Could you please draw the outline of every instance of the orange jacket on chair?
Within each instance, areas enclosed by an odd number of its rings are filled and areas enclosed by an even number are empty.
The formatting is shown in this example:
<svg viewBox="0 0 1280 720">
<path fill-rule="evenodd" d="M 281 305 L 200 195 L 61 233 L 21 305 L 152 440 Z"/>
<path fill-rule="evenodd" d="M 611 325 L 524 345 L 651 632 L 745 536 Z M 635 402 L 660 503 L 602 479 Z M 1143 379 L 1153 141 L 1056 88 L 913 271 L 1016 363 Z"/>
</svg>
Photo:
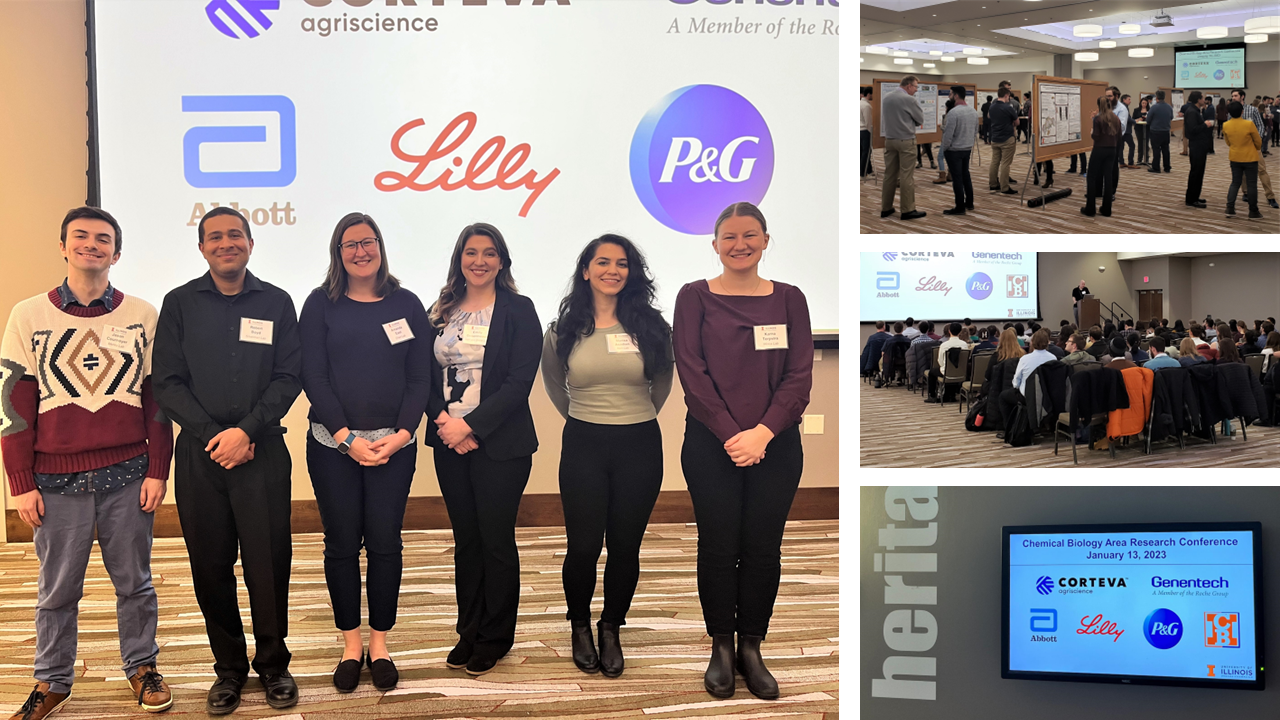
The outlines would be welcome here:
<svg viewBox="0 0 1280 720">
<path fill-rule="evenodd" d="M 1143 431 L 1150 414 L 1153 392 L 1154 371 L 1141 367 L 1134 367 L 1121 371 L 1130 402 L 1128 409 L 1118 409 L 1110 412 L 1107 427 L 1107 437 L 1117 438 L 1135 435 Z"/>
</svg>

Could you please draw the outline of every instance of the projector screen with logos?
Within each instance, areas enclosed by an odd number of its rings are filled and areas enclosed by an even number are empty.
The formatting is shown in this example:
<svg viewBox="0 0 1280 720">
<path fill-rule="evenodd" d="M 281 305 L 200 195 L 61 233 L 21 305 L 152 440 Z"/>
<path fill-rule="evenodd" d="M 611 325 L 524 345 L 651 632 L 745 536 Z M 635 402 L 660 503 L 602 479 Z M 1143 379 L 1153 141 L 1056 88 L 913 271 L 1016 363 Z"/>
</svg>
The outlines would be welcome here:
<svg viewBox="0 0 1280 720">
<path fill-rule="evenodd" d="M 1263 689 L 1259 550 L 1261 523 L 1194 523 L 1190 524 L 1004 527 L 1003 678 L 1100 681 Z"/>
<path fill-rule="evenodd" d="M 513 274 L 522 292 L 533 298 L 543 324 L 552 319 L 585 243 L 609 231 L 629 237 L 645 252 L 668 318 L 681 286 L 721 271 L 711 240 L 715 218 L 732 201 L 756 202 L 767 218 L 771 240 L 760 267 L 762 276 L 796 285 L 807 295 L 814 331 L 838 331 L 837 1 L 725 4 L 706 0 L 419 0 L 417 4 L 360 0 L 97 0 L 90 2 L 92 196 L 122 224 L 125 253 L 111 275 L 114 284 L 159 306 L 166 292 L 208 270 L 196 247 L 198 219 L 216 205 L 233 205 L 250 217 L 255 244 L 249 268 L 256 275 L 289 291 L 298 305 L 324 278 L 332 229 L 341 216 L 356 210 L 373 216 L 384 234 L 389 269 L 429 305 L 445 281 L 450 253 L 462 227 L 481 220 L 498 226 L 511 246 Z"/>
<path fill-rule="evenodd" d="M 1245 72 L 1245 47 L 1243 43 L 1196 50 L 1175 48 L 1175 84 L 1179 87 L 1208 89 L 1225 88 L 1247 88 Z"/>
<path fill-rule="evenodd" d="M 950 252 L 860 252 L 860 322 L 895 321 L 911 317 L 917 319 L 994 321 L 1039 318 L 1037 252 Z"/>
</svg>

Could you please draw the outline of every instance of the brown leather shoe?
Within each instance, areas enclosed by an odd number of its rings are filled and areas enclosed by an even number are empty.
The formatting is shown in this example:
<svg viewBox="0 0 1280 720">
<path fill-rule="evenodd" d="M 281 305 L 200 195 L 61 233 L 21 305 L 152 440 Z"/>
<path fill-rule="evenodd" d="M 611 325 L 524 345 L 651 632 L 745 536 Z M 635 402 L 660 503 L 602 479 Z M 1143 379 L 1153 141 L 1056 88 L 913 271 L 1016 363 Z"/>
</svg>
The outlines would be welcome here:
<svg viewBox="0 0 1280 720">
<path fill-rule="evenodd" d="M 53 693 L 49 691 L 51 685 L 46 682 L 38 682 L 22 707 L 10 717 L 10 720 L 42 720 L 63 707 L 70 698 L 71 693 Z"/>
<path fill-rule="evenodd" d="M 951 180 L 949 172 L 941 172 L 936 180 L 933 181 L 933 184 L 942 184 L 950 182 Z"/>
<path fill-rule="evenodd" d="M 128 680 L 140 707 L 148 712 L 156 713 L 165 711 L 173 705 L 173 699 L 170 691 L 163 679 L 154 666 L 141 666 Z"/>
</svg>

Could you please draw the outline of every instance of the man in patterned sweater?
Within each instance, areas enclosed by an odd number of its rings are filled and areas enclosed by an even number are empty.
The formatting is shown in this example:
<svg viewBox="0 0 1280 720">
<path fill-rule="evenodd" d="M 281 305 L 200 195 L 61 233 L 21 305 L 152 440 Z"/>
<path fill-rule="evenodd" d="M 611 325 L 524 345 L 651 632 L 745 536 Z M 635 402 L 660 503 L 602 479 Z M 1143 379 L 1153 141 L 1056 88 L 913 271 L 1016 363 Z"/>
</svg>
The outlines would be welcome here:
<svg viewBox="0 0 1280 720">
<path fill-rule="evenodd" d="M 107 275 L 120 256 L 121 234 L 117 220 L 100 208 L 82 207 L 69 212 L 62 222 L 60 247 L 67 264 L 67 277 L 58 288 L 18 303 L 11 312 L 0 348 L 0 451 L 19 517 L 32 528 L 40 569 L 36 613 L 35 689 L 13 719 L 40 720 L 68 702 L 75 673 L 78 604 L 96 531 L 105 566 L 115 588 L 123 670 L 142 709 L 152 712 L 167 710 L 173 699 L 156 667 L 157 601 L 150 572 L 153 514 L 165 496 L 173 445 L 172 427 L 153 401 L 149 367 L 158 314 L 153 306 L 113 288 Z"/>
</svg>

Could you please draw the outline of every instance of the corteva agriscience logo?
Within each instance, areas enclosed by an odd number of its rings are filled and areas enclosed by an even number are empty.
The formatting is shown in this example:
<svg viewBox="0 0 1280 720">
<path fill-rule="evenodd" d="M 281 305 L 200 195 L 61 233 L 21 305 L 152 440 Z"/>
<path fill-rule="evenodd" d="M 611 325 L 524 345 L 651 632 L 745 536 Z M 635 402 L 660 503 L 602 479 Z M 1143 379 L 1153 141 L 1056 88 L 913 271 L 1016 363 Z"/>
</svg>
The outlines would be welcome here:
<svg viewBox="0 0 1280 720">
<path fill-rule="evenodd" d="M 1127 588 L 1127 579 L 1122 577 L 1061 577 L 1054 581 L 1050 576 L 1042 576 L 1037 579 L 1035 587 L 1038 593 L 1046 595 L 1056 592 L 1060 594 L 1091 594 L 1098 590 Z"/>
<path fill-rule="evenodd" d="M 237 39 L 258 37 L 262 32 L 274 26 L 265 12 L 279 10 L 280 0 L 213 0 L 204 7 L 209 20 L 218 31 L 229 37 Z"/>
<path fill-rule="evenodd" d="M 774 167 L 774 147 L 770 131 L 761 113 L 746 98 L 730 89 L 714 85 L 692 85 L 678 89 L 659 100 L 642 119 L 634 135 L 630 152 L 630 173 L 634 189 L 647 211 L 666 227 L 687 234 L 711 234 L 718 214 L 730 204 L 743 201 L 759 204 L 768 191 Z"/>
</svg>

